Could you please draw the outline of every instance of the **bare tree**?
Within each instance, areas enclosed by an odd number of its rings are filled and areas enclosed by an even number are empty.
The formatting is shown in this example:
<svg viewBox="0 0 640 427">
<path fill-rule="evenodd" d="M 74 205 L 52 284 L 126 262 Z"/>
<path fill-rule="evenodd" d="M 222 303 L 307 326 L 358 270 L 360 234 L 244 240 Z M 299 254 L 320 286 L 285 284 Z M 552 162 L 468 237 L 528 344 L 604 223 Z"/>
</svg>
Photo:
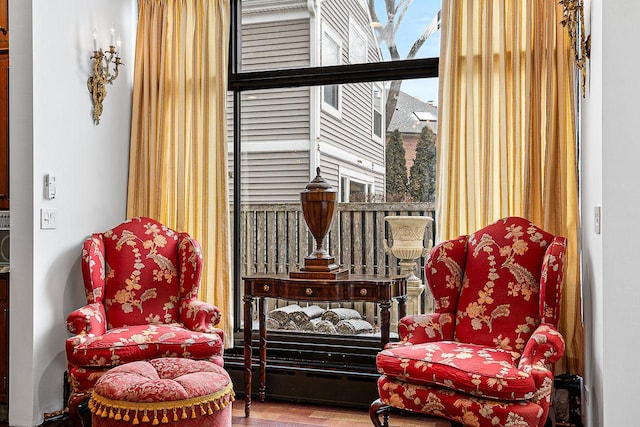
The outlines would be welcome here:
<svg viewBox="0 0 640 427">
<path fill-rule="evenodd" d="M 402 60 L 396 44 L 396 36 L 409 7 L 413 2 L 413 0 L 384 0 L 386 15 L 386 23 L 383 24 L 378 18 L 375 8 L 375 4 L 376 0 L 368 0 L 368 5 L 371 18 L 373 23 L 379 23 L 374 27 L 380 46 L 383 42 L 387 46 L 391 60 Z M 405 59 L 413 59 L 421 47 L 431 34 L 439 28 L 440 22 L 440 10 L 432 20 L 419 37 L 413 43 Z M 391 82 L 386 103 L 386 110 L 385 121 L 386 127 L 388 127 L 396 107 L 399 92 L 402 84 L 402 80 L 395 80 Z"/>
</svg>

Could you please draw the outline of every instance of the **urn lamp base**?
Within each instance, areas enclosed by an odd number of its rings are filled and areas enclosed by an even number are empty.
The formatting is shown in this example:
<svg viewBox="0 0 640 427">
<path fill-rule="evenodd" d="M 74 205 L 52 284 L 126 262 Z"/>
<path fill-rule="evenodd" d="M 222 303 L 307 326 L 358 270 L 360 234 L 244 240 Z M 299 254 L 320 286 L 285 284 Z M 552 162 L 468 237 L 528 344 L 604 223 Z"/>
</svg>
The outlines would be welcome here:
<svg viewBox="0 0 640 427">
<path fill-rule="evenodd" d="M 331 186 L 320 174 L 320 170 L 318 166 L 316 177 L 308 184 L 300 195 L 302 212 L 306 223 L 315 241 L 316 247 L 314 251 L 305 258 L 303 267 L 298 271 L 289 273 L 289 278 L 312 279 L 337 279 L 347 277 L 349 270 L 341 270 L 335 260 L 323 246 L 323 240 L 329 231 L 337 210 L 337 193 Z"/>
<path fill-rule="evenodd" d="M 335 262 L 335 257 L 331 256 L 326 256 L 321 258 L 312 256 L 313 254 L 305 258 L 304 262 L 304 266 L 300 268 L 300 271 L 293 271 L 289 273 L 289 278 L 304 279 L 327 279 L 334 280 L 348 277 L 349 273 L 348 269 L 340 269 L 338 265 Z"/>
</svg>

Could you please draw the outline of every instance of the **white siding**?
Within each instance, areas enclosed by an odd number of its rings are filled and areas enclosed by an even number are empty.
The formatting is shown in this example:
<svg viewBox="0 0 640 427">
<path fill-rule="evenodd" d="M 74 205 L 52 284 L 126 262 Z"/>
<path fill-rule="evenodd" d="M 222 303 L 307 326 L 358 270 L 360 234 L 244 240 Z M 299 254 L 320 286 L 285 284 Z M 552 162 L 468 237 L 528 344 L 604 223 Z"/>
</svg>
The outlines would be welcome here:
<svg viewBox="0 0 640 427">
<path fill-rule="evenodd" d="M 242 117 L 241 115 L 242 143 L 258 141 L 303 140 L 310 140 L 309 118 L 310 114 L 309 99 L 309 87 L 272 90 L 260 90 L 244 92 L 241 97 Z M 228 97 L 227 110 L 227 135 L 229 143 L 233 141 L 233 99 L 230 93 Z"/>
<path fill-rule="evenodd" d="M 372 140 L 372 94 L 373 88 L 371 83 L 344 84 L 342 92 L 343 100 L 342 105 L 341 118 L 339 119 L 329 114 L 321 113 L 320 132 L 321 139 L 344 150 L 349 151 L 360 157 L 378 164 L 384 165 L 384 143 Z"/>
<path fill-rule="evenodd" d="M 242 167 L 241 172 L 242 203 L 275 203 L 300 202 L 300 192 L 304 190 L 309 181 L 309 151 L 296 151 L 294 152 L 257 152 L 243 153 L 241 163 Z M 233 203 L 233 191 L 230 191 L 230 199 Z M 231 169 L 233 158 L 229 159 L 229 166 Z"/>
<path fill-rule="evenodd" d="M 295 20 L 243 25 L 242 32 L 242 58 L 241 71 L 247 71 L 266 70 L 278 68 L 285 68 L 308 67 L 310 63 L 310 36 L 309 19 L 304 20 Z"/>
<path fill-rule="evenodd" d="M 309 181 L 310 100 L 310 89 L 306 87 L 271 90 L 260 90 L 243 92 L 241 98 L 241 135 L 243 147 L 241 181 L 243 203 L 265 203 L 298 202 L 300 193 Z M 257 23 L 244 24 L 242 28 L 242 72 L 294 67 L 307 67 L 310 63 L 310 37 L 309 18 L 271 21 L 264 19 Z M 302 4 L 306 9 L 306 2 L 294 1 L 267 2 L 252 0 L 242 4 L 245 12 L 264 15 L 275 10 L 290 10 L 293 6 Z M 297 151 L 275 151 L 272 146 L 288 141 L 294 141 L 305 149 Z M 228 141 L 233 142 L 232 96 L 228 103 Z M 230 168 L 233 159 L 230 155 Z"/>
<path fill-rule="evenodd" d="M 384 146 L 382 142 L 373 140 L 372 134 L 373 120 L 373 108 L 372 104 L 373 82 L 342 85 L 342 97 L 340 117 L 323 112 L 320 113 L 320 140 L 334 146 L 341 150 L 351 153 L 368 164 L 372 162 L 384 168 Z M 368 12 L 361 7 L 358 0 L 327 0 L 322 3 L 322 21 L 338 34 L 342 41 L 342 64 L 349 64 L 349 39 L 350 19 L 361 28 L 363 33 L 367 35 L 368 53 L 368 62 L 381 62 L 377 47 L 377 43 L 369 26 Z M 348 163 L 349 168 L 359 170 L 374 178 L 375 182 L 374 192 L 383 192 L 384 177 L 368 168 Z M 337 175 L 337 164 L 347 165 L 340 159 L 321 156 L 321 163 L 334 165 Z"/>
</svg>

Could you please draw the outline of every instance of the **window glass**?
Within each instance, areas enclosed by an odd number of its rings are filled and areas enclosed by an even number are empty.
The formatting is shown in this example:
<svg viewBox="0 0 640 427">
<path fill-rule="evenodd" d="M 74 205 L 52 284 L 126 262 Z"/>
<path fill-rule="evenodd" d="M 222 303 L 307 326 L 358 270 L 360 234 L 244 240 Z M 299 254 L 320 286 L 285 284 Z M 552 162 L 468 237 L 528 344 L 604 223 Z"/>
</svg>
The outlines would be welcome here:
<svg viewBox="0 0 640 427">
<path fill-rule="evenodd" d="M 373 136 L 381 140 L 383 135 L 383 90 L 381 85 L 375 84 L 373 91 Z"/>
<path fill-rule="evenodd" d="M 236 191 L 241 191 L 241 241 L 242 276 L 263 273 L 285 274 L 299 269 L 304 259 L 311 251 L 309 236 L 300 213 L 300 194 L 314 177 L 318 165 L 323 177 L 340 195 L 339 213 L 327 245 L 340 263 L 348 263 L 353 274 L 397 274 L 398 260 L 383 254 L 370 264 L 356 256 L 370 250 L 368 245 L 383 245 L 384 234 L 353 237 L 349 228 L 340 227 L 341 222 L 354 221 L 366 214 L 377 223 L 383 224 L 385 216 L 399 208 L 396 201 L 411 202 L 408 192 L 400 199 L 388 196 L 386 158 L 395 154 L 375 137 L 380 134 L 385 142 L 390 136 L 383 114 L 391 86 L 383 81 L 342 84 L 342 120 L 338 120 L 311 100 L 319 98 L 323 86 L 310 86 L 243 91 L 240 96 L 241 182 Z M 397 100 L 391 126 L 399 131 L 405 148 L 402 167 L 406 174 L 417 157 L 416 145 L 424 125 L 437 131 L 437 105 L 420 100 L 428 97 L 434 79 L 418 79 L 411 95 L 404 91 L 404 81 L 399 93 L 392 95 Z M 364 337 L 379 337 L 378 308 L 372 303 L 344 303 L 342 307 L 353 309 L 372 327 L 358 321 L 365 328 L 359 333 Z M 287 332 L 341 335 L 324 322 L 315 330 L 305 322 L 305 330 L 291 329 L 293 325 L 274 321 L 269 322 L 271 328 Z M 283 307 L 295 304 L 304 308 L 315 304 L 302 301 L 273 301 L 268 302 L 269 315 L 285 318 Z M 425 203 L 402 207 L 410 213 L 414 209 L 421 214 L 433 215 Z M 230 141 L 230 170 L 233 169 L 234 146 Z M 422 276 L 422 260 L 418 260 L 417 275 Z M 327 310 L 331 305 L 324 304 L 314 311 Z M 229 128 L 231 133 L 233 121 L 229 115 Z M 231 188 L 232 201 L 236 189 Z"/>
<path fill-rule="evenodd" d="M 367 63 L 438 57 L 440 33 L 439 22 L 440 0 L 422 0 L 410 2 L 403 0 L 328 0 L 311 2 L 300 0 L 274 0 L 267 2 L 263 0 L 242 0 L 242 25 L 241 38 L 242 58 L 240 72 L 286 68 L 315 67 L 340 63 Z M 337 40 L 342 41 L 344 60 L 330 64 L 324 60 L 325 49 L 323 32 L 326 25 L 334 30 Z"/>
<path fill-rule="evenodd" d="M 351 64 L 360 63 L 367 63 L 367 39 L 363 31 L 352 18 L 350 18 L 349 33 L 349 61 Z"/>
<path fill-rule="evenodd" d="M 315 176 L 317 166 L 325 179 L 340 195 L 339 212 L 325 245 L 338 262 L 353 274 L 395 274 L 399 272 L 398 260 L 382 251 L 387 236 L 383 218 L 389 214 L 433 215 L 433 205 L 412 199 L 407 187 L 390 192 L 391 175 L 386 168 L 392 156 L 400 159 L 398 173 L 404 173 L 408 183 L 411 165 L 419 160 L 416 147 L 422 128 L 430 126 L 434 145 L 437 134 L 437 66 L 424 73 L 431 78 L 403 77 L 404 64 L 391 74 L 383 62 L 411 58 L 437 58 L 439 42 L 437 17 L 441 2 L 428 0 L 414 2 L 373 0 L 377 18 L 371 19 L 368 0 L 328 0 L 313 2 L 302 0 L 239 0 L 242 25 L 239 42 L 238 73 L 230 75 L 230 86 L 236 90 L 237 105 L 230 101 L 228 107 L 228 126 L 230 186 L 234 225 L 241 224 L 233 240 L 241 253 L 234 253 L 236 311 L 241 310 L 242 300 L 241 277 L 261 273 L 285 274 L 298 268 L 314 247 L 300 211 L 300 193 Z M 343 302 L 320 305 L 322 310 L 338 307 L 353 309 L 369 324 L 357 322 L 362 328 L 355 331 L 333 330 L 323 321 L 324 329 L 306 324 L 304 329 L 292 326 L 278 310 L 293 304 L 304 308 L 316 305 L 312 302 L 268 300 L 269 328 L 288 332 L 337 335 L 354 333 L 365 338 L 379 339 L 379 308 L 376 304 Z M 425 293 L 407 305 L 409 312 L 425 312 L 429 295 Z M 389 19 L 385 7 L 390 3 L 410 5 L 407 10 Z M 397 128 L 403 152 L 389 150 L 389 140 Z M 365 70 L 357 79 L 341 79 L 342 69 Z M 430 26 L 432 30 L 420 49 L 410 50 Z M 424 259 L 418 259 L 415 271 L 423 279 Z M 392 307 L 392 337 L 395 336 L 396 308 Z M 399 55 L 391 55 L 388 44 L 395 43 Z M 288 79 L 291 71 L 297 72 L 298 78 L 292 85 Z M 236 312 L 237 327 L 242 328 L 243 315 Z M 333 66 L 325 79 L 323 66 Z M 271 81 L 280 78 L 278 87 Z M 397 32 L 388 33 L 395 24 Z M 306 73 L 303 67 L 315 67 Z M 433 236 L 425 235 L 425 244 Z"/>
<path fill-rule="evenodd" d="M 322 65 L 340 65 L 341 61 L 341 42 L 336 32 L 331 29 L 327 24 L 323 28 L 322 51 Z M 337 115 L 340 108 L 340 89 L 339 85 L 327 85 L 323 87 L 323 107 L 335 115 Z"/>
</svg>

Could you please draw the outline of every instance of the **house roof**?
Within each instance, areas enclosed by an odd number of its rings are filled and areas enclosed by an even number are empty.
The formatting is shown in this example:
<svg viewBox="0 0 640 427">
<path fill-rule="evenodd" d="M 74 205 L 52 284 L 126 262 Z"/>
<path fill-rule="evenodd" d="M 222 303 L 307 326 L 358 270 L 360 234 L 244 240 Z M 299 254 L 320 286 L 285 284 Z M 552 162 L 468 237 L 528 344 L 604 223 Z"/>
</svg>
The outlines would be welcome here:
<svg viewBox="0 0 640 427">
<path fill-rule="evenodd" d="M 394 114 L 387 129 L 387 134 L 393 131 L 397 128 L 402 133 L 414 133 L 419 134 L 425 125 L 429 125 L 435 135 L 437 132 L 437 122 L 438 110 L 436 106 L 430 103 L 426 103 L 404 92 L 400 91 L 398 95 L 398 100 Z"/>
</svg>

